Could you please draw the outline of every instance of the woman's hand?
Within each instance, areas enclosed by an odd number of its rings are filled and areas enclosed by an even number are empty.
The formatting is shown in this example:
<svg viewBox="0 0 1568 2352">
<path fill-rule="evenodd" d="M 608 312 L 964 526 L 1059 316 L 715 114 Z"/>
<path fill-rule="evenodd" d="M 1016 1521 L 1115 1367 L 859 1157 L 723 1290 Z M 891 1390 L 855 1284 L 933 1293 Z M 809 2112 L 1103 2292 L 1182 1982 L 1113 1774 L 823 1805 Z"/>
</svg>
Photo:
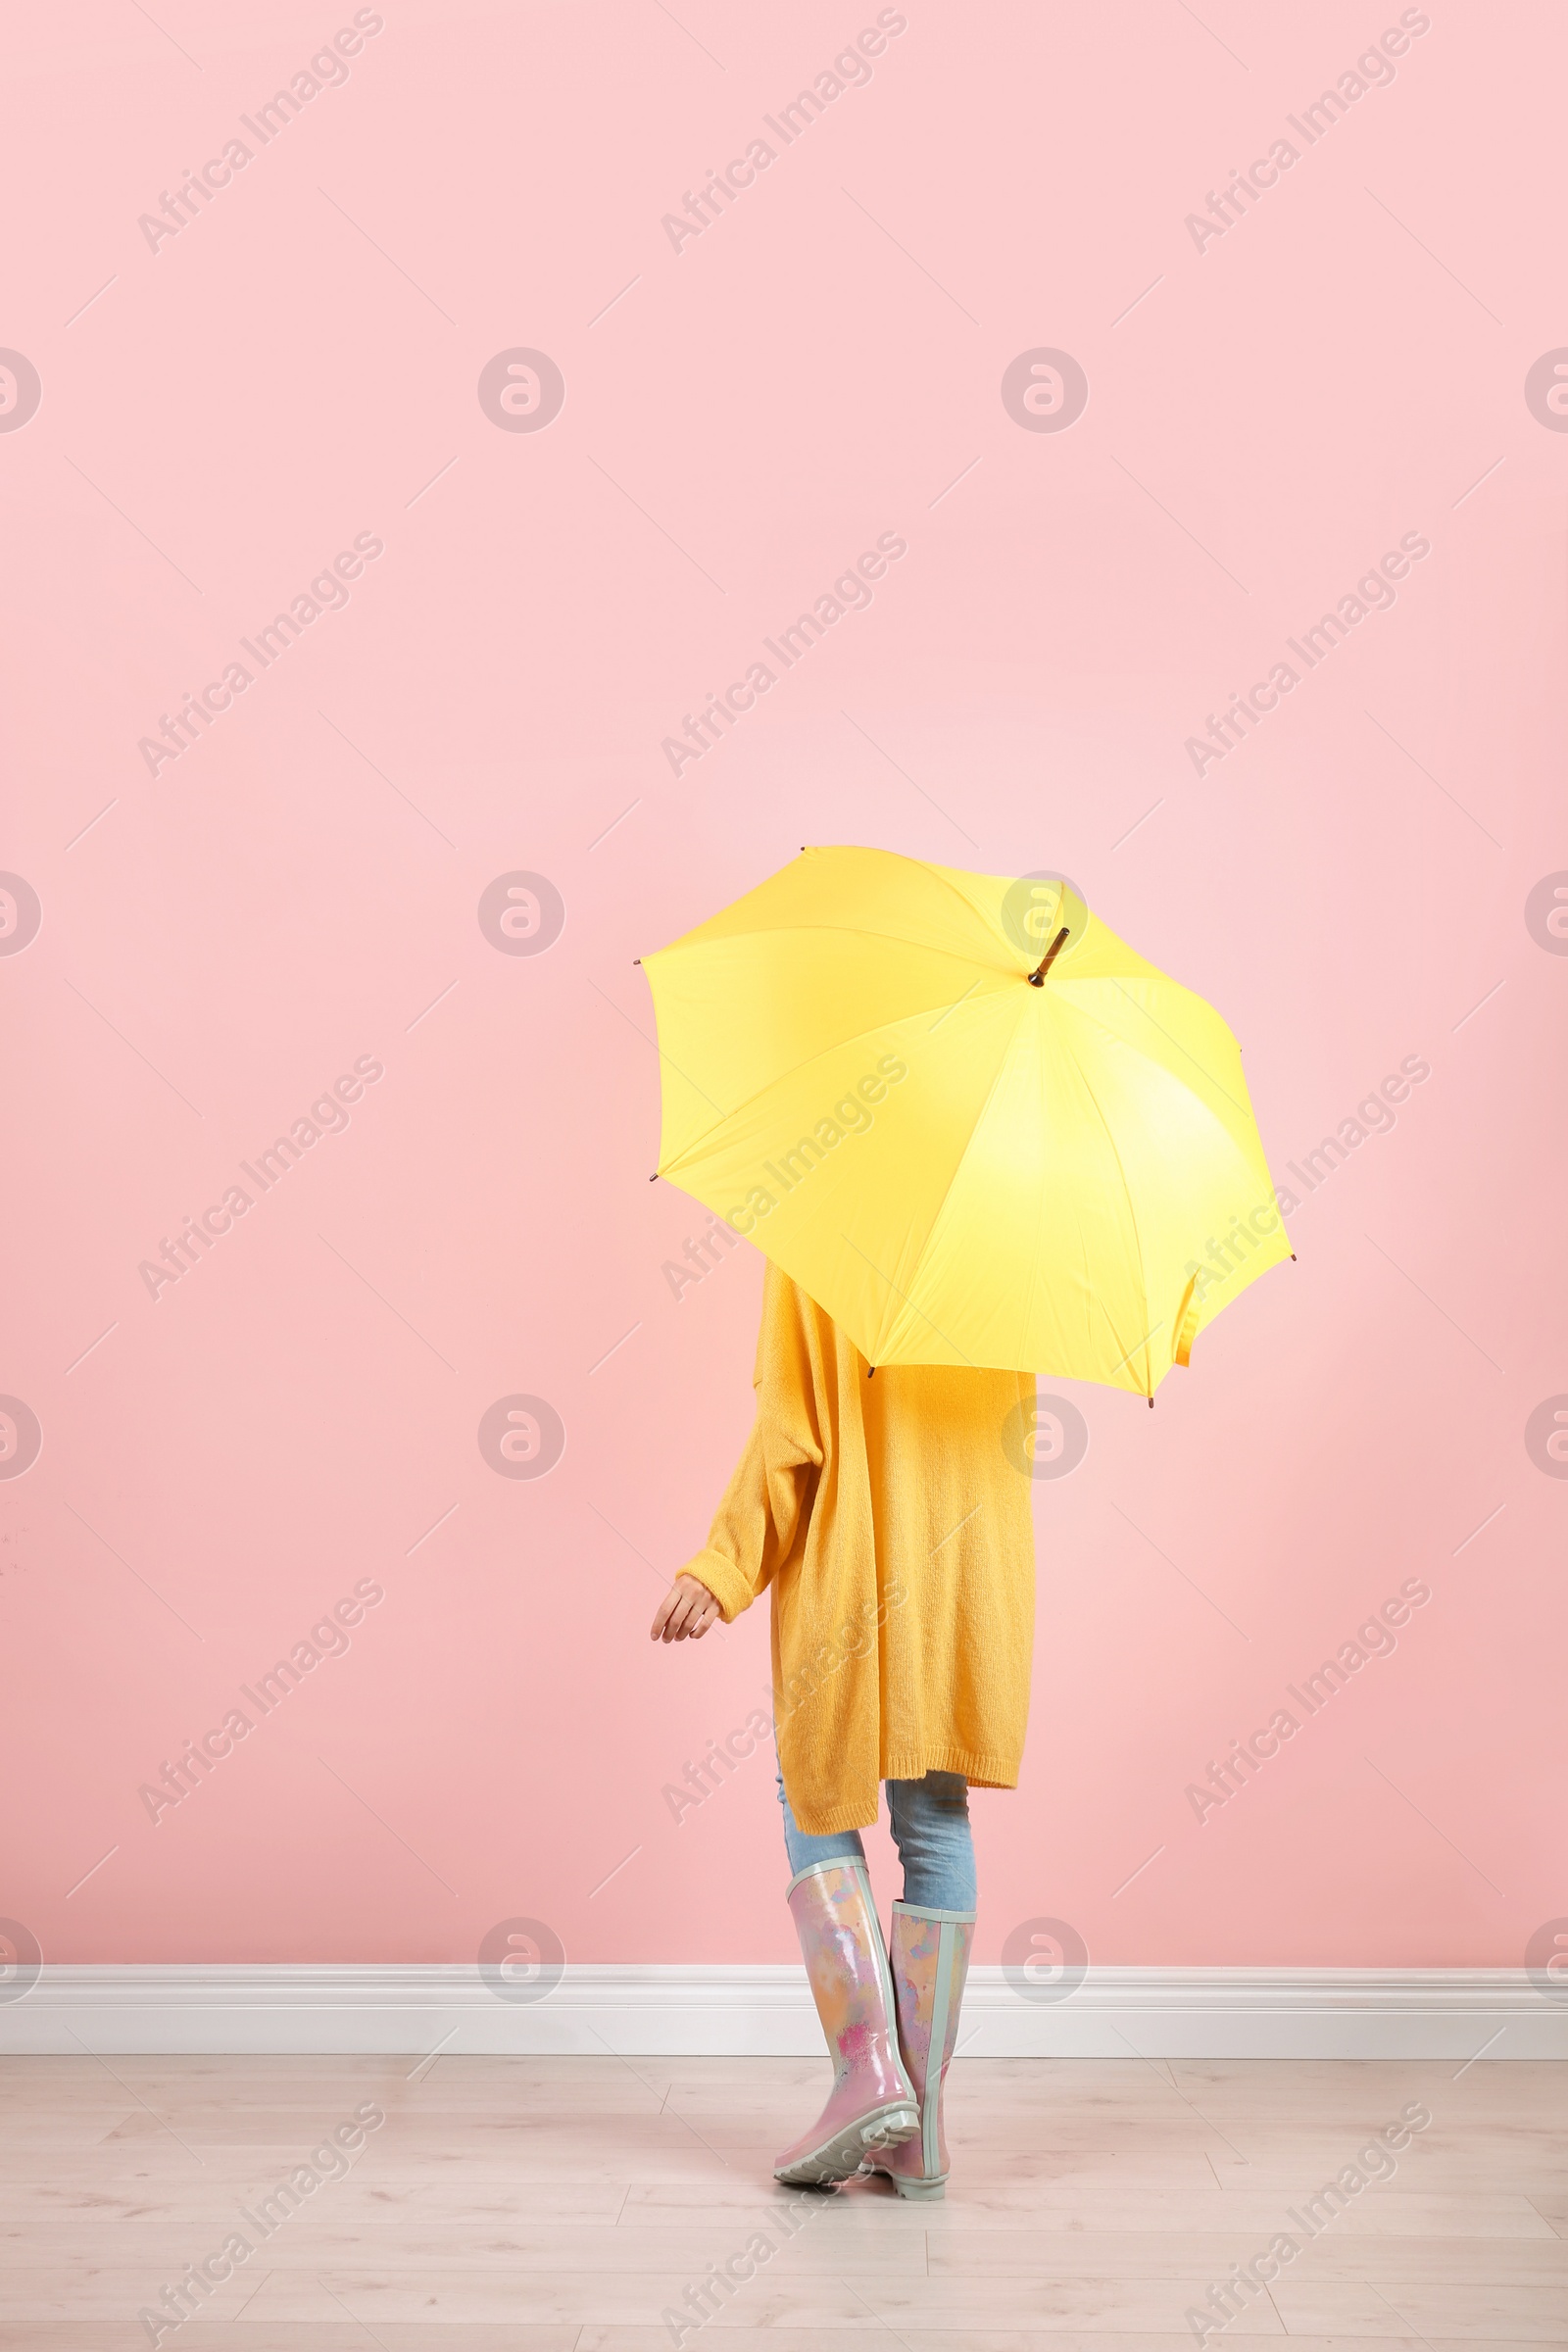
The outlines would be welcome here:
<svg viewBox="0 0 1568 2352">
<path fill-rule="evenodd" d="M 718 1603 L 707 1587 L 690 1575 L 682 1573 L 676 1579 L 656 1613 L 651 1629 L 651 1639 L 667 1642 L 691 1638 L 700 1639 L 721 1616 Z"/>
</svg>

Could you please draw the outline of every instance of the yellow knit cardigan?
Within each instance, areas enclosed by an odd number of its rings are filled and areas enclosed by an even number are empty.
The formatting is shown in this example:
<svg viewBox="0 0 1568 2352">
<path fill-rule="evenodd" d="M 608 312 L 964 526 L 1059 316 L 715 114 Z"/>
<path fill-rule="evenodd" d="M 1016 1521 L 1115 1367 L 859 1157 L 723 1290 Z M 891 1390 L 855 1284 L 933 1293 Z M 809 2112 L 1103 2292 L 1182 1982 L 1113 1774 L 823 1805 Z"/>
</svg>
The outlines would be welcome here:
<svg viewBox="0 0 1568 2352">
<path fill-rule="evenodd" d="M 785 1785 L 799 1828 L 817 1836 L 868 1825 L 877 1818 L 879 1782 L 950 1770 L 980 1786 L 1015 1788 L 1027 1722 L 1034 1612 L 1034 1543 L 1026 1442 L 1034 1426 L 1034 1375 L 950 1367 L 891 1366 L 875 1371 L 825 1312 L 769 1261 L 755 1370 L 757 1420 L 703 1549 L 686 1566 L 713 1594 L 728 1622 L 771 1584 L 775 1725 Z"/>
</svg>

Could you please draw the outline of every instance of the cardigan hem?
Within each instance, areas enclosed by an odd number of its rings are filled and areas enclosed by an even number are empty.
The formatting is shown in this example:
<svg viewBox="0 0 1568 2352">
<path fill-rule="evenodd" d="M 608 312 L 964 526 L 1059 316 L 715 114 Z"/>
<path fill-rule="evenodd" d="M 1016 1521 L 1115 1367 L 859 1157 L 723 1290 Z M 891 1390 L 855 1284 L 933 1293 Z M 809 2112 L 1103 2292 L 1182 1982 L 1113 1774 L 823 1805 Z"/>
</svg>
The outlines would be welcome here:
<svg viewBox="0 0 1568 2352">
<path fill-rule="evenodd" d="M 898 1753 L 883 1759 L 881 1780 L 919 1780 L 929 1771 L 953 1772 L 964 1778 L 971 1787 L 1016 1788 L 1018 1760 L 981 1754 L 956 1746 L 932 1747 Z M 834 1836 L 873 1826 L 880 1815 L 880 1784 L 866 1795 L 820 1809 L 806 1817 L 810 1808 L 800 1806 L 790 1790 L 790 1804 L 798 1829 L 807 1836 Z"/>
<path fill-rule="evenodd" d="M 970 1750 L 956 1744 L 942 1746 L 930 1745 L 884 1757 L 881 1768 L 881 1780 L 921 1778 L 929 1771 L 945 1771 L 959 1774 L 974 1786 L 1015 1788 L 1020 1755 L 1002 1756 Z"/>
</svg>

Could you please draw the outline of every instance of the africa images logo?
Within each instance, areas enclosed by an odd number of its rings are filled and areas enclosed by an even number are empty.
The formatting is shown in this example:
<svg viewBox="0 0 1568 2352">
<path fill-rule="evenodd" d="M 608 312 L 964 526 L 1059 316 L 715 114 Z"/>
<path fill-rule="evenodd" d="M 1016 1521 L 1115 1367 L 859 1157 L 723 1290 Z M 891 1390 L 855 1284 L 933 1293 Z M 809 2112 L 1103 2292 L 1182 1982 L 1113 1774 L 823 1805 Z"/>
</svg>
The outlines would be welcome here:
<svg viewBox="0 0 1568 2352">
<path fill-rule="evenodd" d="M 559 1412 L 543 1397 L 521 1393 L 502 1396 L 488 1407 L 479 1421 L 477 1436 L 479 1449 L 487 1464 L 501 1476 L 514 1480 L 533 1480 L 548 1474 L 562 1458 L 565 1447 L 565 1429 Z"/>
<path fill-rule="evenodd" d="M 37 1415 L 24 1400 L 14 1396 L 0 1395 L 0 1480 L 21 1477 L 32 1466 L 42 1448 L 42 1429 Z"/>
<path fill-rule="evenodd" d="M 10 872 L 0 872 L 0 956 L 22 953 L 38 933 L 42 919 L 42 908 L 37 893 L 23 876 Z"/>
<path fill-rule="evenodd" d="M 0 432 L 14 431 L 25 425 L 36 412 L 41 400 L 41 382 L 36 368 L 25 356 L 15 350 L 0 348 Z"/>
<path fill-rule="evenodd" d="M 564 379 L 559 367 L 547 354 L 528 347 L 513 347 L 497 353 L 482 369 L 476 386 L 480 408 L 494 424 L 509 432 L 533 432 L 547 427 L 561 411 L 565 397 Z"/>
<path fill-rule="evenodd" d="M 1076 422 L 1088 404 L 1089 393 L 1088 378 L 1080 363 L 1068 353 L 1052 347 L 1038 347 L 1021 352 L 1005 368 L 1000 385 L 1003 405 L 1015 423 L 1034 433 L 1060 432 Z"/>
<path fill-rule="evenodd" d="M 1551 431 L 1568 431 L 1568 348 L 1556 347 L 1543 354 L 1527 372 L 1524 389 L 1526 404 L 1535 419 Z M 0 354 L 0 361 L 10 355 Z"/>
<path fill-rule="evenodd" d="M 504 954 L 516 956 L 540 954 L 552 946 L 564 928 L 566 912 L 561 893 L 546 876 L 519 868 L 497 876 L 486 887 L 478 901 L 477 917 L 480 930 L 491 946 Z"/>
</svg>

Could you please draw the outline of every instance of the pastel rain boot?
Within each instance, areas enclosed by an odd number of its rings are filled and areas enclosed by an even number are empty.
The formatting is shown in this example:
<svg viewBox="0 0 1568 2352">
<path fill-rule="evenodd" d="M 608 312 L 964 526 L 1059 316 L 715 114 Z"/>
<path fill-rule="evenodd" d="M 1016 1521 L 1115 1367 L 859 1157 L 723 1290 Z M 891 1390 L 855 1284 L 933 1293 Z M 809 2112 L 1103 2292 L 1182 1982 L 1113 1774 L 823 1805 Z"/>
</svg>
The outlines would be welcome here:
<svg viewBox="0 0 1568 2352">
<path fill-rule="evenodd" d="M 900 2049 L 921 2105 L 918 2133 L 872 2158 L 871 2169 L 888 2174 L 903 2198 L 942 2200 L 950 2166 L 943 2125 L 943 2085 L 956 2043 L 973 1934 L 975 1913 L 926 1909 L 897 1901 L 893 1907 L 891 1965 L 896 1999 Z"/>
<path fill-rule="evenodd" d="M 778 2157 L 774 2177 L 786 2183 L 826 2186 L 857 2174 L 869 2154 L 904 2140 L 918 2130 L 918 2100 L 899 2052 L 888 1958 L 863 1857 L 812 1864 L 794 1878 L 787 1891 L 816 2007 L 835 2066 L 835 2080 L 825 2107 L 813 2128 Z"/>
</svg>

